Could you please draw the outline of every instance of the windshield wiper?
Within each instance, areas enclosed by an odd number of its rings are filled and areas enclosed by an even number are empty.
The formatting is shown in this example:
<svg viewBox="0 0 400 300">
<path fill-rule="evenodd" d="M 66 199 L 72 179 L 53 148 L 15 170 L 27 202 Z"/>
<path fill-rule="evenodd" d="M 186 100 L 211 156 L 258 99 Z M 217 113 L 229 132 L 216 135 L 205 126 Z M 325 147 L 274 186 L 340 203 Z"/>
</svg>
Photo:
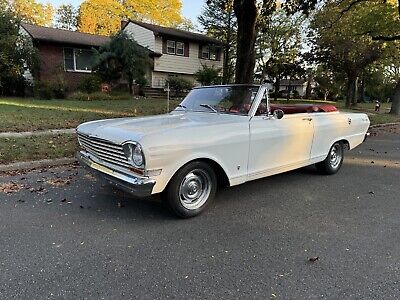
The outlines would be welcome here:
<svg viewBox="0 0 400 300">
<path fill-rule="evenodd" d="M 198 106 L 208 108 L 212 110 L 214 112 L 218 114 L 219 114 L 219 111 L 212 106 L 208 104 L 201 104 Z"/>
<path fill-rule="evenodd" d="M 187 107 L 183 105 L 180 104 L 176 106 L 180 108 L 182 108 L 185 112 L 187 109 Z"/>
</svg>

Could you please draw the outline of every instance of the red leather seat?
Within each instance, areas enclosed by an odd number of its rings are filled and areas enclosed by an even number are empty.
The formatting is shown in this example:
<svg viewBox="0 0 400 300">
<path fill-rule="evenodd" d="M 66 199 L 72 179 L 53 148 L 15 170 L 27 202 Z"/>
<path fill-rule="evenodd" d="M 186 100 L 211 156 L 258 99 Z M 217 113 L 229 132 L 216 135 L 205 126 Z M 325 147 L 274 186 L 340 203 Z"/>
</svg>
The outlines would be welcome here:
<svg viewBox="0 0 400 300">
<path fill-rule="evenodd" d="M 335 106 L 328 104 L 315 104 L 317 105 L 309 104 L 293 104 L 289 105 L 285 104 L 283 105 L 271 104 L 271 112 L 272 112 L 277 109 L 281 109 L 285 114 L 306 113 L 321 112 L 328 112 L 337 111 L 337 109 Z"/>
</svg>

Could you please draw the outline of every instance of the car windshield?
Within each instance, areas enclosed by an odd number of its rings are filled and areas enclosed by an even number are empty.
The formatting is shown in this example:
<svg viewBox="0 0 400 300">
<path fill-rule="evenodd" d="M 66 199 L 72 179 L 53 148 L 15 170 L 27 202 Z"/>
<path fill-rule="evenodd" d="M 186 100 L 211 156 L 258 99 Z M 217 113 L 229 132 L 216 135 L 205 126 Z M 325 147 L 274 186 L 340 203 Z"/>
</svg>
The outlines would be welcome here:
<svg viewBox="0 0 400 300">
<path fill-rule="evenodd" d="M 193 89 L 176 109 L 178 111 L 185 110 L 199 112 L 220 113 L 224 113 L 242 115 L 247 115 L 255 98 L 258 91 L 259 87 L 255 86 L 216 86 L 214 87 L 208 87 Z"/>
</svg>

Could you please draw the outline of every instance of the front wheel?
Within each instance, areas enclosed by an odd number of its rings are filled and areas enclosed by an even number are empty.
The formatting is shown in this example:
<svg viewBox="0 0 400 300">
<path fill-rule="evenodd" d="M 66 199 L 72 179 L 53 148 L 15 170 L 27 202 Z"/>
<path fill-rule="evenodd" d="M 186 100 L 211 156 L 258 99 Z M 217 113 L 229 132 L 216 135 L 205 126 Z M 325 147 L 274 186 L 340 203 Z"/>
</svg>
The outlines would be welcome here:
<svg viewBox="0 0 400 300">
<path fill-rule="evenodd" d="M 329 153 L 325 160 L 321 162 L 316 164 L 316 168 L 321 174 L 330 175 L 334 174 L 338 172 L 343 162 L 344 154 L 344 147 L 342 142 L 337 142 L 332 145 L 332 146 L 329 151 Z"/>
<path fill-rule="evenodd" d="M 180 217 L 185 218 L 193 217 L 203 212 L 212 201 L 215 196 L 217 188 L 217 178 L 215 173 L 211 166 L 204 162 L 199 161 L 195 161 L 184 166 L 174 175 L 167 187 L 166 192 L 166 201 L 173 212 Z"/>
</svg>

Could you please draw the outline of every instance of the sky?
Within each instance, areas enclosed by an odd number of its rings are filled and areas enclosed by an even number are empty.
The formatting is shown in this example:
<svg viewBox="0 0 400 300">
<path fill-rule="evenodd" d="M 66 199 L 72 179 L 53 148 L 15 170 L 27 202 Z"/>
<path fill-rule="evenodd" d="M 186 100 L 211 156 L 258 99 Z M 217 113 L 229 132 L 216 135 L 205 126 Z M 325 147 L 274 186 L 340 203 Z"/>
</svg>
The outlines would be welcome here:
<svg viewBox="0 0 400 300">
<path fill-rule="evenodd" d="M 197 20 L 197 16 L 200 15 L 202 7 L 205 1 L 206 0 L 182 0 L 183 7 L 182 12 L 183 16 L 189 18 L 194 22 L 192 23 L 198 24 Z M 75 6 L 79 6 L 82 1 L 83 0 L 39 0 L 39 2 L 46 3 L 50 3 L 54 6 L 58 6 L 61 4 L 71 4 Z"/>
</svg>

